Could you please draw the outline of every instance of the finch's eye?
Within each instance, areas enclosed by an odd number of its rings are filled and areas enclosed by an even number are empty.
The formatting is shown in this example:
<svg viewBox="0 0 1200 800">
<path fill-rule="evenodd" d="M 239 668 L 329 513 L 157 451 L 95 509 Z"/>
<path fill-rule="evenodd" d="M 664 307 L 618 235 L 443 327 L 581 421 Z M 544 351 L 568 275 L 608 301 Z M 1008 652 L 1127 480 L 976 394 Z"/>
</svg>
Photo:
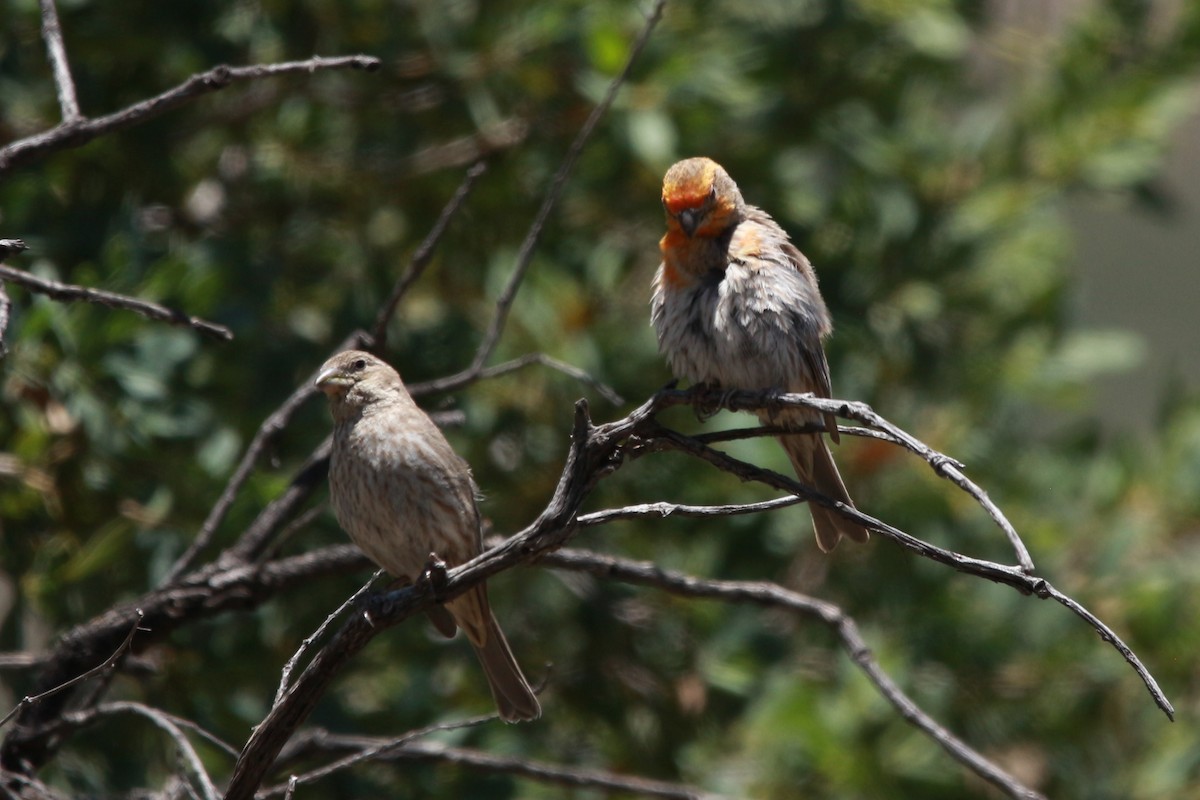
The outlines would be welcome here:
<svg viewBox="0 0 1200 800">
<path fill-rule="evenodd" d="M 361 371 L 365 369 L 366 363 L 364 359 L 358 359 L 353 362 L 352 367 L 353 371 Z"/>
</svg>

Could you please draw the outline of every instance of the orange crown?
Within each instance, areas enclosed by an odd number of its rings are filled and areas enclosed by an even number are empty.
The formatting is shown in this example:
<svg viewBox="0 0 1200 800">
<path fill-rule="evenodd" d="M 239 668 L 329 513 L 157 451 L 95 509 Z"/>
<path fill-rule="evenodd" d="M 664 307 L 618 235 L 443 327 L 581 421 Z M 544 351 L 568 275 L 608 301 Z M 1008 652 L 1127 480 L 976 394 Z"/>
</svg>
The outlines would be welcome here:
<svg viewBox="0 0 1200 800">
<path fill-rule="evenodd" d="M 684 210 L 698 208 L 707 200 L 713 188 L 714 179 L 719 166 L 709 158 L 692 158 L 678 163 L 669 170 L 664 178 L 662 198 L 667 210 L 674 214 Z"/>
</svg>

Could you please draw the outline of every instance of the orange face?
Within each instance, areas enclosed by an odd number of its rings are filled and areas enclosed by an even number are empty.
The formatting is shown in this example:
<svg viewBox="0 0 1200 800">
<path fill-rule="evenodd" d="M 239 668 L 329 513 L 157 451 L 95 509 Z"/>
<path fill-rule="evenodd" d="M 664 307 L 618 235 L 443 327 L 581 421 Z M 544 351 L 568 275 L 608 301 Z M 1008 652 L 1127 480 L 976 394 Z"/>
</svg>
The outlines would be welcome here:
<svg viewBox="0 0 1200 800">
<path fill-rule="evenodd" d="M 668 228 L 681 230 L 687 237 L 717 237 L 738 221 L 739 197 L 735 185 L 721 166 L 709 158 L 700 157 L 683 160 L 672 166 L 664 177 L 662 199 L 668 218 Z"/>
<path fill-rule="evenodd" d="M 698 210 L 715 195 L 714 179 L 720 166 L 709 158 L 693 158 L 676 163 L 667 173 L 664 178 L 662 197 L 665 208 L 670 215 L 677 215 L 684 210 Z"/>
</svg>

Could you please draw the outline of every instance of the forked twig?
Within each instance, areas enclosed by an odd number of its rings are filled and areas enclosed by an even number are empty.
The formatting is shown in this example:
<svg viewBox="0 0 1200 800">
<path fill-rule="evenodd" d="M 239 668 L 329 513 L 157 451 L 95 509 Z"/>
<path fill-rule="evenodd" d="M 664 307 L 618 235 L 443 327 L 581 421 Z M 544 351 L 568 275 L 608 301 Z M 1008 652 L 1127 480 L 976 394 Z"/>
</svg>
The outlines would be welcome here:
<svg viewBox="0 0 1200 800">
<path fill-rule="evenodd" d="M 378 352 L 385 344 L 387 327 L 400 301 L 408 290 L 420 277 L 431 260 L 438 244 L 448 228 L 450 223 L 465 202 L 474 186 L 486 170 L 486 162 L 479 162 L 468 169 L 460 185 L 445 206 L 429 232 L 413 254 L 408 267 L 395 284 L 388 298 L 379 310 L 370 331 L 373 348 Z"/>
<path fill-rule="evenodd" d="M 98 675 L 115 669 L 124 655 L 129 651 L 136 633 L 141 630 L 140 623 L 144 616 L 142 610 L 136 609 L 136 620 L 125 638 L 114 652 L 100 664 L 58 685 L 32 696 L 26 696 L 0 720 L 0 729 L 20 711 L 39 702 L 44 699 L 74 686 Z"/>
<path fill-rule="evenodd" d="M 280 682 L 272 705 L 278 705 L 289 687 L 291 675 L 299 661 L 311 648 L 314 643 L 323 639 L 332 624 L 349 608 L 357 603 L 386 572 L 381 569 L 375 572 L 371 578 L 329 615 L 324 620 L 313 634 L 303 640 L 301 645 L 293 655 L 285 664 L 282 670 Z"/>
<path fill-rule="evenodd" d="M 335 69 L 357 69 L 373 71 L 380 67 L 379 60 L 370 56 L 356 55 L 339 57 L 314 57 L 308 60 L 236 67 L 222 65 L 194 75 L 174 88 L 105 116 L 90 118 L 79 117 L 37 134 L 18 140 L 0 148 L 0 175 L 41 156 L 63 149 L 82 146 L 100 136 L 139 124 L 178 107 L 200 96 L 223 89 L 235 82 L 259 79 L 289 74 L 310 74 L 317 71 Z"/>
<path fill-rule="evenodd" d="M 218 340 L 228 341 L 233 338 L 232 332 L 225 326 L 213 323 L 161 305 L 156 303 L 104 290 L 64 283 L 39 277 L 0 263 L 0 280 L 20 285 L 36 293 L 61 301 L 83 301 L 132 311 L 150 319 L 193 329 Z"/>
<path fill-rule="evenodd" d="M 789 590 L 769 582 L 712 580 L 699 578 L 663 568 L 651 562 L 643 562 L 576 549 L 564 549 L 544 556 L 540 563 L 548 567 L 586 572 L 602 578 L 654 588 L 681 596 L 712 599 L 736 603 L 752 603 L 766 607 L 779 608 L 819 621 L 834 631 L 841 643 L 842 649 L 900 715 L 936 742 L 953 758 L 1012 797 L 1022 800 L 1044 800 L 1044 796 L 1029 788 L 943 727 L 916 705 L 885 672 L 873 656 L 853 618 L 836 605 Z"/>
</svg>

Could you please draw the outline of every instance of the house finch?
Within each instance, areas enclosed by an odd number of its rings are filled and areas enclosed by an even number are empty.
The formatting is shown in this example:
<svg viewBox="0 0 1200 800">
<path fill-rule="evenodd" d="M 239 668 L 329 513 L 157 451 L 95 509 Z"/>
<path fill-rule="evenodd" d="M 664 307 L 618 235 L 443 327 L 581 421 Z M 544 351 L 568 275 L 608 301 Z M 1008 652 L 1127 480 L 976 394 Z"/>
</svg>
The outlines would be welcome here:
<svg viewBox="0 0 1200 800">
<path fill-rule="evenodd" d="M 652 318 L 661 350 L 677 378 L 737 389 L 779 388 L 791 392 L 811 392 L 820 397 L 831 397 L 830 375 L 821 340 L 831 332 L 831 322 L 811 264 L 767 213 L 746 203 L 728 172 L 709 158 L 692 158 L 673 164 L 664 177 L 662 199 L 667 218 L 667 232 L 660 242 L 663 260 L 654 280 Z M 800 481 L 833 499 L 854 507 L 823 438 L 818 434 L 790 434 L 779 437 Z M 821 506 L 809 503 L 819 548 L 828 553 L 844 535 L 861 543 L 868 539 L 868 530 Z M 760 420 L 794 426 L 820 423 L 836 442 L 838 437 L 834 416 L 798 408 L 775 413 L 760 413 Z"/>
<path fill-rule="evenodd" d="M 452 566 L 464 563 L 482 551 L 480 517 L 476 503 L 477 490 L 467 464 L 455 452 L 431 419 L 415 404 L 395 369 L 366 352 L 346 351 L 333 357 L 323 365 L 315 384 L 328 396 L 334 421 L 330 479 L 332 506 L 342 527 L 369 558 L 393 576 L 411 583 L 420 575 L 432 552 Z M 435 625 L 445 636 L 453 636 L 457 627 L 463 628 L 481 663 L 501 717 L 510 723 L 540 717 L 540 705 L 520 669 L 490 608 L 485 585 L 481 584 L 430 612 Z"/>
</svg>

